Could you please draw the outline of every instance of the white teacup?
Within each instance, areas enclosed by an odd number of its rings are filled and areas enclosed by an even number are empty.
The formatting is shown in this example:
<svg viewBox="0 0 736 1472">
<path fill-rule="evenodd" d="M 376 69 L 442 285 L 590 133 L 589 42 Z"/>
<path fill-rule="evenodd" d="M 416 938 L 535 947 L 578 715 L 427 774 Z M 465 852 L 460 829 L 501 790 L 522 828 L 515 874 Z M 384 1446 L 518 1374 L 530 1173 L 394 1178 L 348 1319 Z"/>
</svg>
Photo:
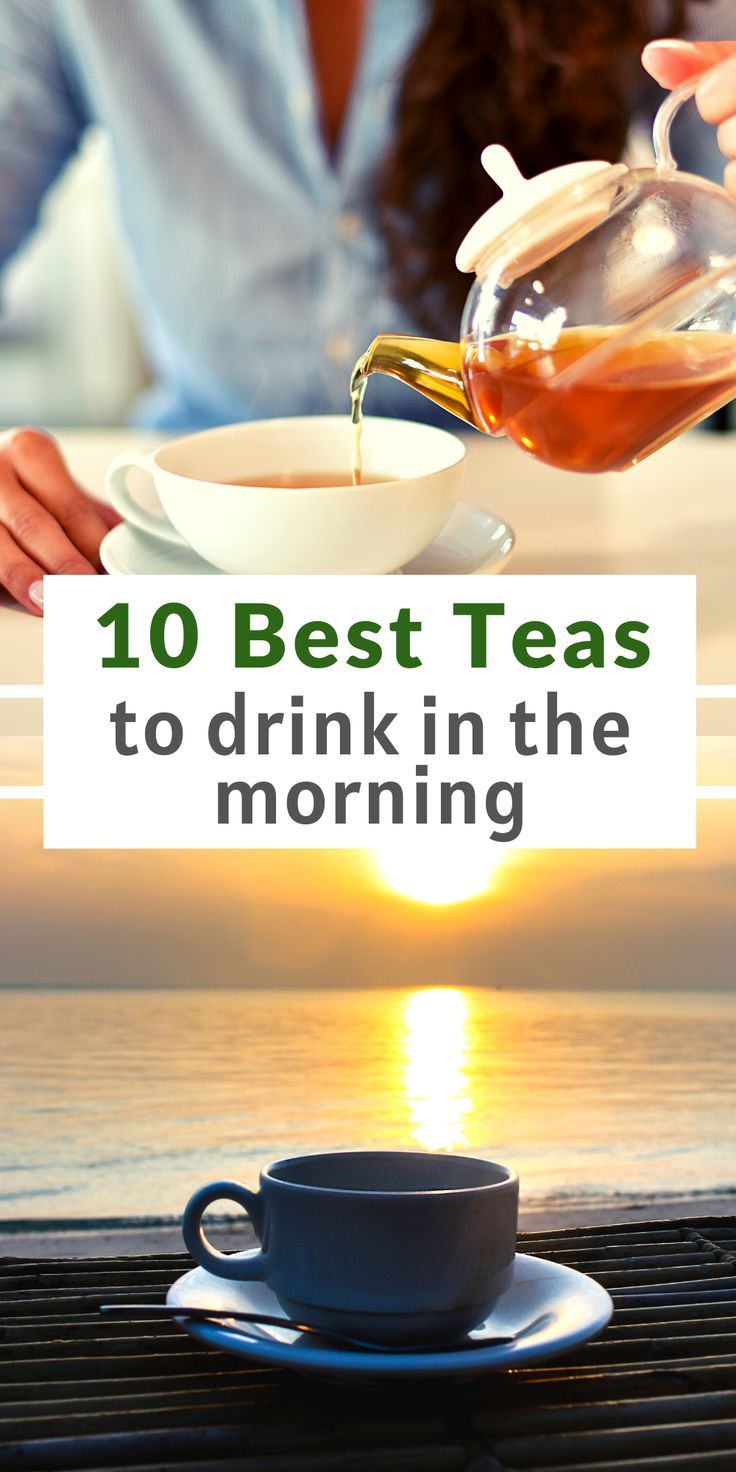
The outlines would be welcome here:
<svg viewBox="0 0 736 1472">
<path fill-rule="evenodd" d="M 347 473 L 351 463 L 352 427 L 347 414 L 340 416 L 289 418 L 224 426 L 170 441 L 151 454 L 122 453 L 108 468 L 108 493 L 113 506 L 129 523 L 171 544 L 187 543 L 206 560 L 226 573 L 386 573 L 401 567 L 429 545 L 447 521 L 461 486 L 466 448 L 457 437 L 442 429 L 408 421 L 368 418 L 363 425 L 362 455 L 364 473 L 379 482 L 362 485 L 287 487 L 227 483 L 280 475 Z M 169 522 L 142 506 L 128 488 L 127 475 L 133 467 L 149 472 Z"/>
</svg>

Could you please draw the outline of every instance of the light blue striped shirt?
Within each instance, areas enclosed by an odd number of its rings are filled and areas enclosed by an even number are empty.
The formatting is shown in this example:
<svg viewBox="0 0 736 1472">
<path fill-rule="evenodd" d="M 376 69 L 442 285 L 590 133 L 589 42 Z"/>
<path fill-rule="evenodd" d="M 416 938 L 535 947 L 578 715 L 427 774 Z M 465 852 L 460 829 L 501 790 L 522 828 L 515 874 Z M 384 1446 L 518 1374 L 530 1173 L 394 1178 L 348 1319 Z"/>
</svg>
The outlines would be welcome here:
<svg viewBox="0 0 736 1472">
<path fill-rule="evenodd" d="M 303 0 L 0 0 L 0 262 L 5 261 L 36 222 L 39 203 L 91 122 L 103 125 L 110 137 L 132 297 L 156 385 L 139 407 L 137 421 L 178 428 L 244 418 L 346 410 L 348 373 L 356 356 L 379 331 L 414 331 L 409 312 L 391 297 L 385 250 L 371 204 L 378 167 L 386 151 L 403 66 L 427 19 L 426 0 L 372 0 L 359 66 L 336 158 L 331 158 L 322 137 Z M 371 411 L 430 417 L 431 404 L 384 378 L 371 386 Z"/>
</svg>

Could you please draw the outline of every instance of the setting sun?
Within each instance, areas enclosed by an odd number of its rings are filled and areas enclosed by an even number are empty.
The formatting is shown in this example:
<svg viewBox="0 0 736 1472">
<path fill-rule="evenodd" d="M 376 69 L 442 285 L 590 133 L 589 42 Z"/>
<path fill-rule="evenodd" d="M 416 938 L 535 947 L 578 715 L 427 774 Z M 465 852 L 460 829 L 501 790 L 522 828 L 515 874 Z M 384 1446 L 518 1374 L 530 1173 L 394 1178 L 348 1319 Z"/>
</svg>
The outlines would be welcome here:
<svg viewBox="0 0 736 1472">
<path fill-rule="evenodd" d="M 394 842 L 375 851 L 374 859 L 377 870 L 385 886 L 396 894 L 423 904 L 438 906 L 454 904 L 469 900 L 488 892 L 492 888 L 496 872 L 507 859 L 489 844 L 486 849 L 449 843 L 438 845 L 417 838 L 411 841 Z"/>
</svg>

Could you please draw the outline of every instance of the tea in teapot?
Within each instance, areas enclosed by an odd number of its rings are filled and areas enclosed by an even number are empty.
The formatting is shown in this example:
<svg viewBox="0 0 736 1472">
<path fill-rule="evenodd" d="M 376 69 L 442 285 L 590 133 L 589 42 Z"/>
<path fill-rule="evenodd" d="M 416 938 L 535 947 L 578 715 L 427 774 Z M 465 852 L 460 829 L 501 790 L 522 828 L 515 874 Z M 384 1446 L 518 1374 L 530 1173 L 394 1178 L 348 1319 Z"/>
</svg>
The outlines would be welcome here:
<svg viewBox="0 0 736 1472">
<path fill-rule="evenodd" d="M 467 391 L 476 419 L 492 433 L 503 432 L 528 453 L 550 465 L 580 472 L 624 470 L 736 395 L 736 339 L 729 334 L 714 332 L 671 332 L 632 343 L 609 343 L 609 329 L 563 329 L 554 348 L 546 349 L 518 343 L 512 334 L 496 339 L 481 362 L 471 357 L 466 366 Z M 595 367 L 594 354 L 602 349 L 600 367 Z"/>
<path fill-rule="evenodd" d="M 736 396 L 736 205 L 721 187 L 677 170 L 670 151 L 669 129 L 677 109 L 695 90 L 690 82 L 665 101 L 654 123 L 655 167 L 644 169 L 594 162 L 566 165 L 526 181 L 505 149 L 491 145 L 481 159 L 504 195 L 472 228 L 457 253 L 458 268 L 475 273 L 457 343 L 379 335 L 355 366 L 351 383 L 353 419 L 358 434 L 366 381 L 374 371 L 395 376 L 487 434 L 505 434 L 530 455 L 560 469 L 594 472 L 626 469 Z"/>
</svg>

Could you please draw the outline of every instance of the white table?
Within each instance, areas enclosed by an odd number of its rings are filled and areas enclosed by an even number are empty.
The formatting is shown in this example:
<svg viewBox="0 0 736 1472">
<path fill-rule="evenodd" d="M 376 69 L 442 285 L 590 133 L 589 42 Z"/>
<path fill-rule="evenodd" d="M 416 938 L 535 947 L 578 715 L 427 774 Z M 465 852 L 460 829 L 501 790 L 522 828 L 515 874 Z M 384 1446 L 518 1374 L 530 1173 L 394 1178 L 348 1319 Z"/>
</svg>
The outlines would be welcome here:
<svg viewBox="0 0 736 1472">
<path fill-rule="evenodd" d="M 469 455 L 464 497 L 501 514 L 515 530 L 517 546 L 505 576 L 523 573 L 695 572 L 699 580 L 699 682 L 715 684 L 736 683 L 736 441 L 735 437 L 691 433 L 659 452 L 641 466 L 622 475 L 591 477 L 554 471 L 533 462 L 509 444 L 468 435 Z M 40 683 L 42 676 L 42 623 L 0 596 L 0 684 Z M 146 445 L 145 435 L 119 430 L 102 431 L 63 431 L 59 437 L 74 473 L 93 493 L 104 495 L 104 467 L 123 447 Z M 706 717 L 708 731 L 734 730 L 736 713 L 723 705 L 720 715 L 713 707 Z"/>
</svg>

